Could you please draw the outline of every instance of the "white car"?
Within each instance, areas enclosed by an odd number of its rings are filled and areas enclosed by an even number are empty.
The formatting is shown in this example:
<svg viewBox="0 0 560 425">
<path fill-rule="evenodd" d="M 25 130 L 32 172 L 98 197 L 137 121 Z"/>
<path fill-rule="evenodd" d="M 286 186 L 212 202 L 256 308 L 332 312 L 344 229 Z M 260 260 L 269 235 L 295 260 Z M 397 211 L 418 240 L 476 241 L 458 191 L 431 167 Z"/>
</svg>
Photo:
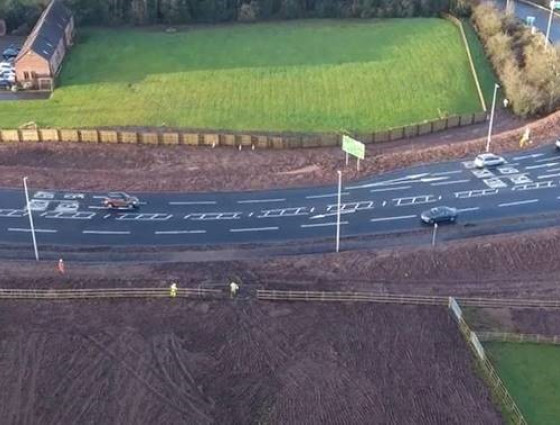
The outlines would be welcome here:
<svg viewBox="0 0 560 425">
<path fill-rule="evenodd" d="M 555 142 L 555 146 L 557 150 L 560 150 L 560 139 L 557 139 Z"/>
<path fill-rule="evenodd" d="M 14 66 L 12 63 L 8 62 L 0 62 L 0 70 L 5 71 L 14 71 Z"/>
<path fill-rule="evenodd" d="M 506 162 L 504 158 L 500 156 L 490 153 L 483 153 L 485 154 L 480 154 L 475 158 L 474 163 L 477 168 L 481 168 L 493 166 L 497 166 L 505 164 Z"/>
</svg>

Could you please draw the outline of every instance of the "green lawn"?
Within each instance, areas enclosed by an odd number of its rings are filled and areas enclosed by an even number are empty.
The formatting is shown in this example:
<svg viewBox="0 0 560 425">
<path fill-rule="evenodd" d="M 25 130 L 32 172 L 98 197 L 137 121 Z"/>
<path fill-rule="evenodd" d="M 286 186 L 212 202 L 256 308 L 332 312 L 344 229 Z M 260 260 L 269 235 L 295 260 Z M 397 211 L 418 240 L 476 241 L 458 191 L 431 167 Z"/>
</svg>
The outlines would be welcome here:
<svg viewBox="0 0 560 425">
<path fill-rule="evenodd" d="M 79 41 L 65 62 L 59 87 L 49 101 L 19 102 L 0 102 L 0 127 L 14 127 L 31 120 L 42 126 L 162 125 L 213 129 L 299 131 L 348 131 L 365 132 L 438 118 L 439 112 L 453 114 L 475 112 L 481 109 L 458 28 L 445 20 L 416 18 L 375 21 L 298 21 L 197 28 L 171 34 L 146 30 L 81 29 Z"/>
<path fill-rule="evenodd" d="M 532 344 L 499 343 L 494 342 L 484 344 L 498 370 L 499 374 L 530 425 L 556 425 L 560 423 L 560 346 Z"/>
</svg>

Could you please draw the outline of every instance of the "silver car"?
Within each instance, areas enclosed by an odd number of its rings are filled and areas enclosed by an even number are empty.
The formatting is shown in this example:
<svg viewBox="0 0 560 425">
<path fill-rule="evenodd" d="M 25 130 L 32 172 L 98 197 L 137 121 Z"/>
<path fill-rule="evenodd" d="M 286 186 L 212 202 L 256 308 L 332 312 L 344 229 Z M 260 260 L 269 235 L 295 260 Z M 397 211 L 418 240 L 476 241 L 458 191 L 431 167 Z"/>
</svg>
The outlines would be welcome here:
<svg viewBox="0 0 560 425">
<path fill-rule="evenodd" d="M 502 165 L 506 163 L 505 159 L 501 156 L 490 153 L 483 153 L 485 154 L 480 154 L 475 158 L 474 163 L 477 168 L 481 168 L 493 166 L 497 166 Z"/>
</svg>

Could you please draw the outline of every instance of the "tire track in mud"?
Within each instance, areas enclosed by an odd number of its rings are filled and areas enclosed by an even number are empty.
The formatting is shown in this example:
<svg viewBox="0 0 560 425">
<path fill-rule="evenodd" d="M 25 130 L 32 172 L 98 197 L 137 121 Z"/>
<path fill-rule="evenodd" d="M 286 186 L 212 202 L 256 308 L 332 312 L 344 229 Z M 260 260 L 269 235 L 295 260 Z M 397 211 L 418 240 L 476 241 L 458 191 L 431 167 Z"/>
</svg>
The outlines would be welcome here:
<svg viewBox="0 0 560 425">
<path fill-rule="evenodd" d="M 145 388 L 159 399 L 166 405 L 182 415 L 186 420 L 191 419 L 192 414 L 194 413 L 198 416 L 198 420 L 196 423 L 201 425 L 205 423 L 212 424 L 214 423 L 213 419 L 197 408 L 190 403 L 191 411 L 187 411 L 172 401 L 164 394 L 157 389 L 149 382 L 141 376 L 126 362 L 117 356 L 108 348 L 94 338 L 88 335 L 84 335 L 83 337 L 99 349 L 99 351 L 113 360 L 120 364 L 139 382 L 143 384 Z"/>
</svg>

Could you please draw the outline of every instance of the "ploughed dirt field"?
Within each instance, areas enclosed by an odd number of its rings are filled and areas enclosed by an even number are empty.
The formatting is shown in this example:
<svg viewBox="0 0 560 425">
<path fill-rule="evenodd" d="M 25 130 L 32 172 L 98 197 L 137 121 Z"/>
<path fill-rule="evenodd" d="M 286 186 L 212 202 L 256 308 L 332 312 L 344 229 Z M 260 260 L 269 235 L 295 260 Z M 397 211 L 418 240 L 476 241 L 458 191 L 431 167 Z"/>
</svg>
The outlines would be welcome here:
<svg viewBox="0 0 560 425">
<path fill-rule="evenodd" d="M 71 301 L 49 302 L 1 301 L 0 313 L 0 416 L 5 424 L 73 425 L 78 424 L 162 425 L 175 424 L 399 424 L 501 424 L 501 419 L 482 380 L 477 377 L 472 356 L 448 311 L 444 307 L 263 302 L 239 298 L 219 301 L 188 301 L 177 299 L 150 301 Z"/>
<path fill-rule="evenodd" d="M 467 320 L 473 329 L 483 331 L 502 332 L 524 334 L 536 334 L 552 336 L 560 336 L 560 311 L 554 310 L 537 309 L 533 308 L 529 309 L 507 308 L 474 308 L 469 310 Z"/>
</svg>

